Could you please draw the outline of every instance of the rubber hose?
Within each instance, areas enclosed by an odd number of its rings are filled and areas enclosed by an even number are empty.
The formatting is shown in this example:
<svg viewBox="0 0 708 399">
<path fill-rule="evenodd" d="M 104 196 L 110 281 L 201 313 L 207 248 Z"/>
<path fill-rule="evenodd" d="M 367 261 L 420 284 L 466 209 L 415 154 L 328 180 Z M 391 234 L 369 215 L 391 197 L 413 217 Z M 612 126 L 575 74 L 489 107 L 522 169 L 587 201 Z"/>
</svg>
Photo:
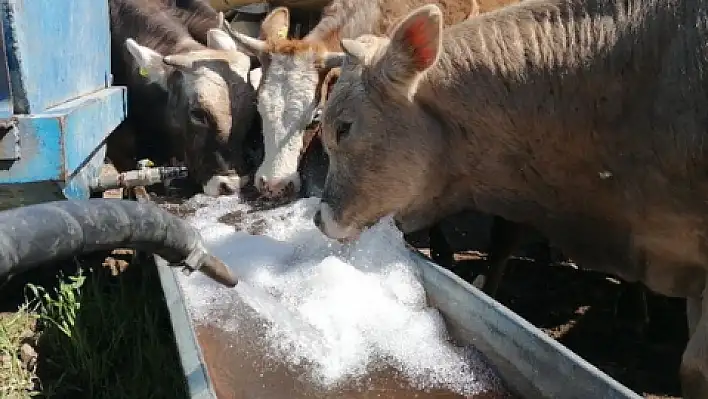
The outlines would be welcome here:
<svg viewBox="0 0 708 399">
<path fill-rule="evenodd" d="M 100 251 L 122 248 L 130 248 L 152 252 L 162 257 L 173 265 L 186 266 L 193 270 L 198 270 L 220 283 L 232 287 L 236 285 L 238 280 L 232 276 L 227 266 L 206 251 L 199 232 L 185 221 L 154 204 L 120 199 L 89 199 L 85 200 L 63 200 L 16 208 L 0 212 L 0 277 L 22 272 L 50 261 Z"/>
</svg>

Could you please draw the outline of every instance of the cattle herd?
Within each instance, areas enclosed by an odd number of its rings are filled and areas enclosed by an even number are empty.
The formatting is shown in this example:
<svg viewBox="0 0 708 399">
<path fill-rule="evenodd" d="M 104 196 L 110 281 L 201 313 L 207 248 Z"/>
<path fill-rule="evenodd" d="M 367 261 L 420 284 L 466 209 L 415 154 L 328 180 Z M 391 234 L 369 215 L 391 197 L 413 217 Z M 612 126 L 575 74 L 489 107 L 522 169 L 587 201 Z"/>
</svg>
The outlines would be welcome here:
<svg viewBox="0 0 708 399">
<path fill-rule="evenodd" d="M 138 159 L 147 157 L 160 164 L 179 162 L 187 165 L 192 189 L 214 196 L 238 192 L 250 184 L 265 198 L 278 199 L 314 194 L 302 167 L 305 156 L 316 158 L 326 173 L 315 194 L 323 199 L 313 221 L 326 236 L 343 241 L 355 239 L 361 231 L 391 213 L 404 234 L 428 229 L 438 263 L 451 264 L 452 252 L 441 237 L 440 220 L 468 209 L 493 217 L 488 274 L 476 281 L 493 296 L 506 262 L 524 234 L 537 233 L 585 269 L 608 273 L 667 296 L 686 298 L 689 338 L 679 370 L 684 398 L 708 398 L 708 297 L 704 297 L 708 268 L 708 88 L 708 0 L 320 0 L 319 21 L 303 38 L 294 38 L 290 14 L 299 1 L 273 1 L 257 38 L 236 31 L 204 0 L 110 0 L 114 84 L 128 86 L 128 118 L 107 141 L 108 159 L 120 170 L 132 169 Z M 315 135 L 305 132 L 318 125 Z"/>
</svg>

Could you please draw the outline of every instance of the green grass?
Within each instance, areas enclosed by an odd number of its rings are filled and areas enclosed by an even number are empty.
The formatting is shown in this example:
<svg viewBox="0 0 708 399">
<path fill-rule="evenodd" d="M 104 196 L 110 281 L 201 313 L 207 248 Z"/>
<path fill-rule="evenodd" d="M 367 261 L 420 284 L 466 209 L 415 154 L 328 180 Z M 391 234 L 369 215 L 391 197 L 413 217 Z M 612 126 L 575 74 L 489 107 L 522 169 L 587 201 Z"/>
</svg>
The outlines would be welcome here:
<svg viewBox="0 0 708 399">
<path fill-rule="evenodd" d="M 33 392 L 37 379 L 34 373 L 34 367 L 23 362 L 20 355 L 20 349 L 25 339 L 34 335 L 34 327 L 37 317 L 24 306 L 15 314 L 0 314 L 0 398 L 12 398 L 28 396 Z"/>
<path fill-rule="evenodd" d="M 34 385 L 33 374 L 28 370 L 12 372 L 0 377 L 3 388 L 6 377 L 15 390 L 6 394 L 3 390 L 1 397 L 16 397 L 87 398 L 105 399 L 122 398 L 187 398 L 185 384 L 156 270 L 152 263 L 132 265 L 115 277 L 102 265 L 100 259 L 82 261 L 78 274 L 60 278 L 56 286 L 46 288 L 28 285 L 28 301 L 23 310 L 17 313 L 18 321 L 6 324 L 0 332 L 0 349 L 9 351 L 13 359 L 17 358 L 18 341 L 11 327 L 26 317 L 37 317 L 39 331 L 37 343 L 38 361 L 36 375 L 40 383 L 37 389 L 30 389 Z"/>
</svg>

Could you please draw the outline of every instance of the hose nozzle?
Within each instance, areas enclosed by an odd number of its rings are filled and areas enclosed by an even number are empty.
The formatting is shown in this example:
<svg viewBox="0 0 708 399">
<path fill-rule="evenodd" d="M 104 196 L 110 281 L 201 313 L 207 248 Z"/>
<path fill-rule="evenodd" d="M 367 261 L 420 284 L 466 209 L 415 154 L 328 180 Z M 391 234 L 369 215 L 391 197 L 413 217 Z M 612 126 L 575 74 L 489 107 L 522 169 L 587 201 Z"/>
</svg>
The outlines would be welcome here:
<svg viewBox="0 0 708 399">
<path fill-rule="evenodd" d="M 238 283 L 238 279 L 232 275 L 228 267 L 222 261 L 210 254 L 200 245 L 194 249 L 184 261 L 185 267 L 182 271 L 189 276 L 194 270 L 198 270 L 215 281 L 230 288 L 235 287 Z"/>
</svg>

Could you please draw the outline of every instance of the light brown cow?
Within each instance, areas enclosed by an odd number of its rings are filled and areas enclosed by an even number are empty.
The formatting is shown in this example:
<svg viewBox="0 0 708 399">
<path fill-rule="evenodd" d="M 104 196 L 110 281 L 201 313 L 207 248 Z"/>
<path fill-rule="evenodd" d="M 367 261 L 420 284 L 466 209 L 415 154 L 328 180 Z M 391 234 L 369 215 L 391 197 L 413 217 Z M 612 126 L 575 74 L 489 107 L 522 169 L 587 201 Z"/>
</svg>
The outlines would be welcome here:
<svg viewBox="0 0 708 399">
<path fill-rule="evenodd" d="M 640 0 L 626 1 L 528 0 L 466 21 L 443 31 L 441 9 L 431 4 L 409 14 L 388 38 L 363 37 L 358 40 L 343 40 L 344 66 L 323 113 L 323 141 L 331 161 L 316 224 L 329 238 L 348 239 L 389 213 L 408 228 L 455 212 L 471 203 L 482 211 L 535 227 L 583 267 L 617 275 L 628 281 L 641 281 L 657 293 L 686 298 L 690 338 L 682 358 L 681 379 L 686 399 L 708 398 L 708 298 L 705 294 L 708 263 L 708 146 L 708 67 L 708 0 L 683 3 L 672 0 Z"/>
<path fill-rule="evenodd" d="M 233 37 L 243 50 L 258 57 L 261 63 L 262 77 L 258 90 L 258 110 L 263 121 L 264 159 L 255 176 L 255 184 L 265 196 L 274 197 L 299 190 L 300 181 L 297 169 L 305 128 L 312 120 L 318 108 L 319 90 L 324 77 L 329 69 L 328 52 L 340 52 L 339 38 L 353 38 L 365 33 L 383 34 L 393 25 L 395 21 L 417 6 L 433 2 L 440 3 L 445 11 L 445 23 L 450 24 L 459 22 L 480 11 L 475 8 L 475 0 L 409 0 L 401 1 L 379 0 L 333 0 L 323 9 L 321 21 L 301 40 L 287 40 L 290 18 L 288 8 L 277 7 L 263 20 L 261 32 L 263 40 L 255 39 L 242 34 L 232 32 Z M 483 4 L 485 9 L 501 4 L 513 2 L 518 0 L 492 0 Z"/>
</svg>

